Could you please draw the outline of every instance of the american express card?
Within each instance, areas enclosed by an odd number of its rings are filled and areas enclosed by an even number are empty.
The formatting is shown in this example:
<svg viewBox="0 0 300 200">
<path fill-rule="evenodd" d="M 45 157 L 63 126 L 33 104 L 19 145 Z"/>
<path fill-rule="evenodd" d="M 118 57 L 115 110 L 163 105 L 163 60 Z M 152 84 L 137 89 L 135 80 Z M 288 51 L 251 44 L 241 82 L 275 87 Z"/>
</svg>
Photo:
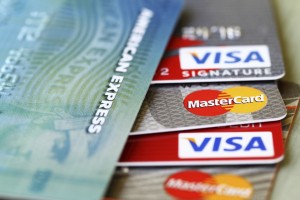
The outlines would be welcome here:
<svg viewBox="0 0 300 200">
<path fill-rule="evenodd" d="M 0 59 L 1 63 L 0 86 L 0 196 L 7 198 L 58 200 L 98 200 L 105 192 L 118 159 L 160 59 L 179 14 L 182 3 L 180 0 L 61 0 L 51 1 L 30 0 L 26 1 L 0 1 L 0 26 L 1 44 Z"/>
</svg>

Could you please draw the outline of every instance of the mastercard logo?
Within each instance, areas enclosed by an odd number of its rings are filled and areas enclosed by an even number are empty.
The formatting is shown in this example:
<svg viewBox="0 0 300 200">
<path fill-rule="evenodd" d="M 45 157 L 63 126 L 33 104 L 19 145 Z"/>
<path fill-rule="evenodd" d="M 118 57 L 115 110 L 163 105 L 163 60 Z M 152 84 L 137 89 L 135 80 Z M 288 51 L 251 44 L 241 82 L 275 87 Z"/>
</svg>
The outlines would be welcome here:
<svg viewBox="0 0 300 200">
<path fill-rule="evenodd" d="M 256 112 L 262 109 L 266 106 L 268 101 L 268 97 L 261 91 L 257 89 L 249 87 L 243 86 L 239 86 L 226 89 L 222 91 L 216 90 L 202 90 L 196 91 L 186 96 L 183 103 L 185 108 L 190 112 L 196 115 L 203 116 L 216 116 L 224 114 L 230 112 L 243 114 Z"/>
<path fill-rule="evenodd" d="M 187 170 L 170 175 L 164 183 L 164 188 L 167 193 L 177 199 L 184 200 L 182 199 L 199 200 L 247 200 L 252 198 L 253 192 L 253 186 L 249 181 L 242 177 L 236 175 L 230 174 L 221 174 L 211 175 L 204 172 L 193 170 Z"/>
</svg>

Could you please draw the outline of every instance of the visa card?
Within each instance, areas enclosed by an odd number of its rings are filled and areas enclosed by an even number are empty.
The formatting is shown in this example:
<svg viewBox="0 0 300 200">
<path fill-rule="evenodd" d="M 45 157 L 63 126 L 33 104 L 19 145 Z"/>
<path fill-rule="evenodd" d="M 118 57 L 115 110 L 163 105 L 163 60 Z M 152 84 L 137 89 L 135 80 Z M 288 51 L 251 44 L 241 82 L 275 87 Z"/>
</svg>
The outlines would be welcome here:
<svg viewBox="0 0 300 200">
<path fill-rule="evenodd" d="M 249 164 L 273 164 L 282 160 L 284 155 L 283 138 L 281 123 L 278 121 L 274 122 L 242 125 L 220 128 L 214 128 L 188 131 L 138 135 L 130 136 L 126 144 L 119 162 L 119 166 L 167 166 L 200 165 L 226 165 Z"/>
<path fill-rule="evenodd" d="M 0 60 L 1 64 L 0 83 L 0 198 L 59 200 L 98 200 L 105 192 L 131 128 L 141 105 L 168 40 L 179 15 L 182 5 L 182 0 L 66 0 L 44 1 L 39 0 L 17 1 L 0 1 Z"/>
<path fill-rule="evenodd" d="M 285 106 L 276 84 L 273 82 L 259 82 L 261 83 L 243 82 L 245 83 L 203 84 L 199 83 L 174 85 L 155 85 L 151 86 L 131 132 L 132 135 L 175 131 L 183 131 L 195 129 L 234 125 L 239 124 L 256 123 L 272 121 L 277 121 L 284 118 L 287 113 Z"/>
<path fill-rule="evenodd" d="M 183 14 L 179 24 L 170 42 L 151 84 L 205 82 L 251 81 L 264 80 L 276 80 L 283 77 L 285 72 L 277 31 L 270 3 L 268 0 L 200 0 L 187 0 Z"/>
</svg>

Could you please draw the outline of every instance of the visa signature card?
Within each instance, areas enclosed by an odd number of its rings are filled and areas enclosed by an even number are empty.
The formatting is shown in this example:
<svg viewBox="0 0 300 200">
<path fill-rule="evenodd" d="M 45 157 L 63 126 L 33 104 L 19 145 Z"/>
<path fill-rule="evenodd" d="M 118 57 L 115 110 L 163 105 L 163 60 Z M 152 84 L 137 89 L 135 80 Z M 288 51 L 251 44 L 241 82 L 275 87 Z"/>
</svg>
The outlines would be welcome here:
<svg viewBox="0 0 300 200">
<path fill-rule="evenodd" d="M 281 129 L 281 122 L 274 122 L 242 125 L 220 128 L 215 128 L 178 132 L 163 133 L 140 135 L 130 136 L 126 144 L 119 162 L 119 166 L 166 166 L 199 165 L 226 165 L 249 164 L 271 164 L 276 163 L 282 160 L 284 155 L 283 140 L 283 135 Z"/>
<path fill-rule="evenodd" d="M 0 84 L 0 197 L 6 198 L 56 200 L 98 200 L 104 193 L 109 183 L 117 162 L 148 88 L 181 9 L 182 2 L 178 0 L 60 0 L 51 1 L 30 0 L 26 1 L 0 1 L 0 59 L 1 63 Z"/>
<path fill-rule="evenodd" d="M 164 132 L 175 131 L 184 131 L 194 129 L 234 125 L 239 124 L 256 123 L 272 121 L 277 121 L 284 118 L 286 114 L 286 109 L 283 101 L 276 84 L 273 82 L 252 83 L 248 82 L 245 83 L 203 84 L 200 83 L 175 85 L 155 85 L 151 86 L 137 118 L 131 134 L 140 134 Z"/>
<path fill-rule="evenodd" d="M 281 54 L 281 48 L 278 40 L 277 31 L 272 13 L 272 9 L 269 0 L 187 0 L 183 14 L 179 24 L 154 77 L 152 84 L 163 83 L 175 83 L 241 81 L 264 80 L 275 80 L 284 76 L 285 72 L 284 66 Z"/>
</svg>

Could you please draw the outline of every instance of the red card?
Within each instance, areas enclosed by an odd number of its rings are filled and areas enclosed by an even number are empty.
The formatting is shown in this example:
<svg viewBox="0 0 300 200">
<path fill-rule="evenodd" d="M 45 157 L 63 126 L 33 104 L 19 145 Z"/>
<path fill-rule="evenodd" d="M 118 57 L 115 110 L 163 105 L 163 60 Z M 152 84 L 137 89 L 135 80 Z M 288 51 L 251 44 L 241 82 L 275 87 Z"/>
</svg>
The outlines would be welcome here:
<svg viewBox="0 0 300 200">
<path fill-rule="evenodd" d="M 162 133 L 142 135 L 130 136 L 124 150 L 119 162 L 119 166 L 153 166 L 206 165 L 223 165 L 246 164 L 271 164 L 279 162 L 283 159 L 284 151 L 281 122 L 273 122 L 257 124 L 250 124 L 219 128 L 215 128 L 178 132 Z"/>
</svg>

